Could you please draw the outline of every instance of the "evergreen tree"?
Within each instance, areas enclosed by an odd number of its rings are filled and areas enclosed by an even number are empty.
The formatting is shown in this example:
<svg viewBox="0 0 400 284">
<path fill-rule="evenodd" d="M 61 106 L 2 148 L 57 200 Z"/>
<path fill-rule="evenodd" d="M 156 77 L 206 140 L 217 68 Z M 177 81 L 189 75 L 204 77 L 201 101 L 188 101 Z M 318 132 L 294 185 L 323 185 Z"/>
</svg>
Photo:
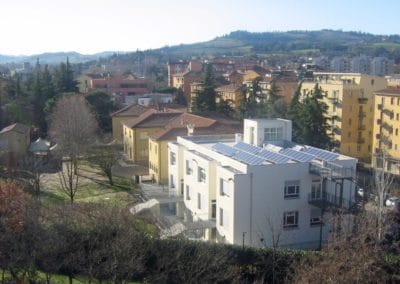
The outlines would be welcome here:
<svg viewBox="0 0 400 284">
<path fill-rule="evenodd" d="M 265 101 L 262 94 L 262 90 L 260 85 L 261 77 L 258 77 L 253 80 L 250 88 L 244 86 L 242 90 L 242 95 L 241 102 L 239 110 L 239 114 L 241 118 L 257 118 L 262 116 L 262 109 L 265 108 Z"/>
<path fill-rule="evenodd" d="M 178 88 L 180 89 L 177 89 L 175 93 L 175 97 L 174 99 L 175 103 L 182 105 L 187 105 L 187 101 L 183 91 L 182 88 Z"/>
<path fill-rule="evenodd" d="M 264 102 L 265 107 L 264 109 L 264 113 L 260 114 L 264 117 L 271 118 L 280 118 L 285 117 L 286 107 L 285 102 L 281 100 L 281 98 L 278 94 L 280 90 L 274 81 L 271 84 L 270 88 L 267 93 L 267 97 L 265 101 L 265 98 L 263 104 Z"/>
<path fill-rule="evenodd" d="M 316 84 L 313 91 L 307 94 L 307 95 L 303 101 L 298 115 L 300 120 L 299 122 L 300 130 L 300 134 L 298 138 L 299 142 L 309 145 L 321 148 L 329 148 L 331 144 L 331 140 L 327 132 L 329 127 L 326 121 L 327 105 L 321 101 L 323 97 L 322 89 Z"/>
<path fill-rule="evenodd" d="M 112 130 L 112 123 L 110 114 L 115 110 L 114 105 L 109 95 L 103 92 L 97 92 L 92 92 L 85 95 L 86 100 L 91 107 L 95 115 L 98 122 L 99 126 L 104 132 L 108 132 Z"/>
<path fill-rule="evenodd" d="M 293 121 L 292 122 L 292 130 L 293 140 L 300 143 L 301 138 L 301 109 L 302 105 L 300 101 L 302 85 L 302 83 L 300 83 L 297 88 L 289 106 L 288 114 L 288 118 Z"/>
<path fill-rule="evenodd" d="M 56 91 L 58 94 L 70 92 L 78 92 L 77 81 L 74 80 L 73 70 L 69 61 L 68 56 L 67 59 L 66 63 L 60 63 L 60 65 L 58 69 L 55 74 L 55 87 Z"/>
<path fill-rule="evenodd" d="M 216 111 L 216 101 L 215 80 L 213 67 L 210 63 L 205 66 L 205 72 L 203 85 L 203 89 L 196 94 L 198 95 L 194 98 L 192 106 L 192 110 L 196 112 L 209 111 Z"/>
</svg>

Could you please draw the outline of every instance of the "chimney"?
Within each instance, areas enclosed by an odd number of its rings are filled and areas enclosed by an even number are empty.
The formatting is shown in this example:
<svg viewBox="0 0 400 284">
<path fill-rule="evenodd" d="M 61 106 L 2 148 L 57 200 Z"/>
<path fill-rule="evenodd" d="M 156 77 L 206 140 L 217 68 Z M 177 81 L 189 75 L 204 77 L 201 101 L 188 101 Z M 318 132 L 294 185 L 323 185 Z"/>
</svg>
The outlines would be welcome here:
<svg viewBox="0 0 400 284">
<path fill-rule="evenodd" d="M 193 124 L 187 124 L 187 131 L 188 129 L 187 134 L 189 136 L 193 136 L 195 125 Z"/>
</svg>

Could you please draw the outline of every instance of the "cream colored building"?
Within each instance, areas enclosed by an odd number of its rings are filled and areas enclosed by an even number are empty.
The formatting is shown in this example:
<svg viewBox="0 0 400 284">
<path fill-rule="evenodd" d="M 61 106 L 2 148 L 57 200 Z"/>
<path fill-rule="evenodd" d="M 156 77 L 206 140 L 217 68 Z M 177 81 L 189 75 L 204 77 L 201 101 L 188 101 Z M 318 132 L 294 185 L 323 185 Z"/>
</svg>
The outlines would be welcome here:
<svg viewBox="0 0 400 284">
<path fill-rule="evenodd" d="M 365 162 L 370 162 L 371 158 L 373 138 L 374 99 L 373 92 L 379 90 L 386 88 L 387 82 L 385 78 L 357 73 L 319 73 L 314 73 L 314 80 L 302 82 L 302 92 L 303 96 L 312 91 L 317 83 L 321 87 L 326 96 L 322 99 L 328 105 L 328 123 L 331 128 L 329 132 L 336 146 L 340 149 L 340 153 L 357 158 Z"/>
</svg>

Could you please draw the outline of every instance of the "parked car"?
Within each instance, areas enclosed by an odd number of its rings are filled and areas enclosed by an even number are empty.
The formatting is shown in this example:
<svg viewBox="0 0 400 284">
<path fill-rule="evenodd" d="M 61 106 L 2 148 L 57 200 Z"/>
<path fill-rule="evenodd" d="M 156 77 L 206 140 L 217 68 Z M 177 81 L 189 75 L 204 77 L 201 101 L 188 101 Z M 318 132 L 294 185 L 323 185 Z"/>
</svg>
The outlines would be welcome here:
<svg viewBox="0 0 400 284">
<path fill-rule="evenodd" d="M 364 189 L 359 187 L 357 190 L 357 195 L 361 197 L 365 196 L 364 195 Z"/>
<path fill-rule="evenodd" d="M 388 197 L 390 198 L 386 199 L 385 205 L 389 207 L 393 207 L 398 206 L 400 202 L 400 198 L 398 197 Z"/>
</svg>

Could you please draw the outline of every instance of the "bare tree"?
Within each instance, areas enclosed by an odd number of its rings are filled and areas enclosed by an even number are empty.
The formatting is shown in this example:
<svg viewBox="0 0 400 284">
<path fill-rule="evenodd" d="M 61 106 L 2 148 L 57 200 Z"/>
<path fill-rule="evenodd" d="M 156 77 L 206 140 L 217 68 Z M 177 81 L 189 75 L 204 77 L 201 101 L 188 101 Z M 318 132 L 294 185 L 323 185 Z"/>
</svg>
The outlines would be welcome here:
<svg viewBox="0 0 400 284">
<path fill-rule="evenodd" d="M 95 117 L 91 111 L 84 97 L 76 94 L 65 95 L 58 100 L 55 106 L 51 117 L 50 132 L 53 141 L 57 142 L 59 152 L 62 156 L 64 161 L 62 168 L 59 174 L 61 186 L 65 193 L 69 196 L 71 203 L 73 203 L 75 195 L 78 190 L 79 172 L 79 161 L 82 156 L 95 140 L 95 135 L 98 130 L 98 126 Z"/>
<path fill-rule="evenodd" d="M 103 141 L 98 143 L 92 147 L 89 152 L 88 160 L 93 164 L 98 166 L 103 173 L 107 176 L 110 185 L 114 185 L 112 171 L 112 167 L 116 164 L 121 156 L 123 150 L 122 145 L 116 143 L 116 141 L 111 139 L 108 137 L 103 139 Z"/>
<path fill-rule="evenodd" d="M 382 233 L 382 229 L 384 222 L 385 215 L 383 214 L 383 210 L 385 200 L 393 181 L 393 176 L 388 170 L 388 156 L 384 152 L 374 155 L 375 162 L 374 163 L 374 177 L 375 189 L 377 196 L 376 202 L 377 204 L 377 210 L 376 214 L 377 220 L 377 236 L 380 241 L 383 235 Z"/>
</svg>

